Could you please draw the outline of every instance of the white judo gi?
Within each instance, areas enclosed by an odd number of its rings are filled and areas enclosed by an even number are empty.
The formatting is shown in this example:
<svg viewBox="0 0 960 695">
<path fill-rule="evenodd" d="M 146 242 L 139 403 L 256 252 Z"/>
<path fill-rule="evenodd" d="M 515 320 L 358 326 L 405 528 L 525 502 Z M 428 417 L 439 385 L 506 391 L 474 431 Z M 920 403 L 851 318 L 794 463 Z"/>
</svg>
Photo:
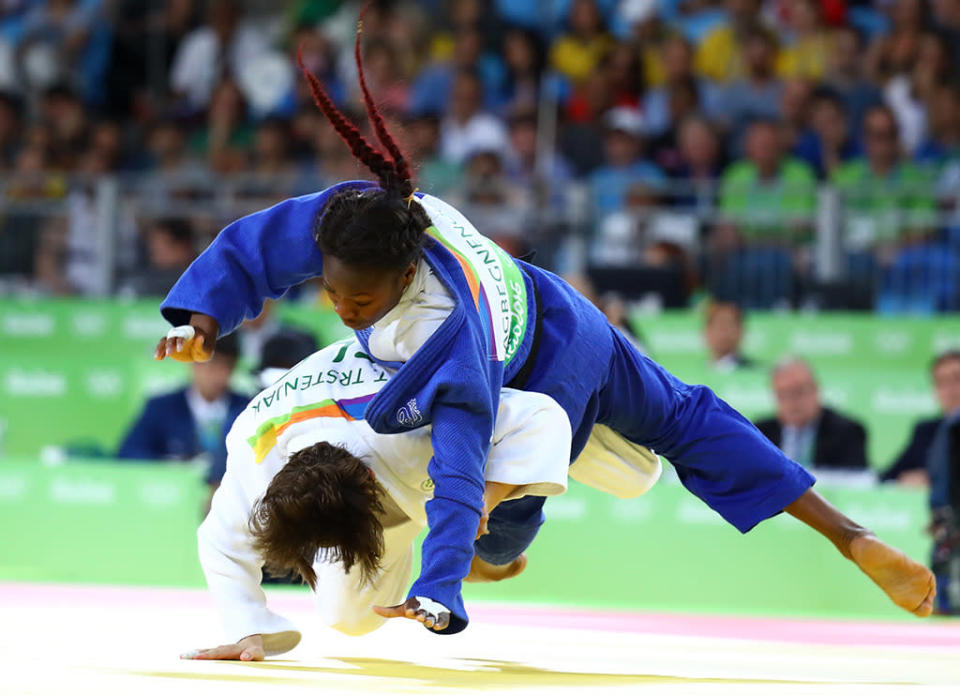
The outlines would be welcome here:
<svg viewBox="0 0 960 695">
<path fill-rule="evenodd" d="M 346 574 L 341 564 L 318 559 L 313 566 L 317 574 L 316 603 L 324 623 L 348 634 L 364 634 L 379 627 L 385 620 L 372 612 L 372 606 L 401 604 L 409 587 L 415 538 L 426 524 L 425 505 L 434 491 L 426 470 L 432 455 L 429 426 L 403 434 L 378 435 L 359 417 L 365 404 L 391 376 L 364 356 L 358 343 L 351 338 L 313 354 L 252 400 L 234 424 L 227 438 L 228 459 L 226 473 L 198 534 L 200 560 L 228 641 L 233 642 L 253 634 L 263 634 L 265 651 L 270 655 L 289 650 L 299 641 L 300 633 L 289 621 L 269 609 L 260 585 L 262 560 L 254 551 L 248 524 L 251 510 L 292 453 L 324 440 L 347 449 L 369 466 L 386 493 L 387 515 L 381 571 L 373 583 L 363 585 L 358 566 Z M 559 495 L 566 490 L 571 432 L 567 414 L 550 398 L 542 394 L 504 389 L 486 469 L 486 479 L 519 486 L 515 495 Z"/>
</svg>

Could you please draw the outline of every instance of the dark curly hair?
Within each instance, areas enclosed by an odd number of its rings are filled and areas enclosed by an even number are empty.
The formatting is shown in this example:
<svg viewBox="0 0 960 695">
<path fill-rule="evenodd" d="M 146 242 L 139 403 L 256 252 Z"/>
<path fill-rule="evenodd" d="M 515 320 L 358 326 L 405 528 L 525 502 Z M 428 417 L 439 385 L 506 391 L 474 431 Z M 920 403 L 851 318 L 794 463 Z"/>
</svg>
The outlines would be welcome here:
<svg viewBox="0 0 960 695">
<path fill-rule="evenodd" d="M 383 529 L 380 518 L 384 511 L 380 498 L 381 490 L 370 470 L 363 463 L 344 448 L 321 442 L 295 453 L 270 483 L 265 493 L 256 503 L 248 523 L 254 540 L 254 549 L 262 556 L 266 569 L 276 574 L 284 574 L 293 569 L 312 589 L 317 585 L 313 564 L 319 555 L 328 560 L 342 563 L 346 572 L 358 564 L 363 582 L 370 582 L 379 569 L 383 548 Z"/>
<path fill-rule="evenodd" d="M 366 83 L 362 61 L 361 38 L 363 17 L 369 3 L 361 10 L 354 50 L 361 90 L 370 124 L 386 154 L 374 147 L 336 106 L 319 81 L 303 64 L 302 58 L 298 53 L 298 64 L 308 82 L 316 104 L 349 147 L 354 157 L 368 168 L 377 178 L 379 189 L 367 190 L 344 190 L 333 195 L 318 216 L 314 237 L 321 251 L 349 264 L 389 269 L 402 269 L 418 258 L 425 240 L 425 231 L 431 223 L 426 213 L 413 196 L 414 188 L 410 164 L 391 135 Z"/>
</svg>

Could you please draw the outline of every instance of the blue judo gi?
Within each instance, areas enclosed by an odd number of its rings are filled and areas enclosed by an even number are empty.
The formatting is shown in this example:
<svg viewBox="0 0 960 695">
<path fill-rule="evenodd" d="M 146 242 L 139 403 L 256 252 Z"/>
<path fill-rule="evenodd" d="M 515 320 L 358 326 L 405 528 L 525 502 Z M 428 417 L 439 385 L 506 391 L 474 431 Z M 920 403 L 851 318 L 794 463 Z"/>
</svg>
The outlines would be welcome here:
<svg viewBox="0 0 960 695">
<path fill-rule="evenodd" d="M 399 371 L 367 406 L 364 417 L 377 433 L 395 433 L 432 423 L 434 454 L 428 469 L 435 486 L 433 499 L 426 505 L 429 532 L 423 544 L 421 573 L 408 595 L 428 597 L 452 609 L 450 632 L 463 630 L 468 622 L 460 591 L 475 550 L 473 543 L 482 507 L 483 473 L 501 387 L 505 385 L 548 394 L 568 413 L 573 433 L 572 460 L 580 454 L 595 423 L 606 424 L 625 437 L 666 457 L 675 466 L 682 484 L 742 532 L 783 510 L 814 483 L 813 477 L 769 442 L 753 425 L 704 386 L 687 385 L 635 350 L 591 303 L 556 275 L 518 260 L 527 296 L 527 331 L 508 363 L 490 358 L 489 333 L 475 309 L 468 280 L 453 254 L 440 243 L 428 243 L 423 250 L 427 263 L 457 301 L 452 313 L 407 363 L 383 363 Z M 321 273 L 322 257 L 311 235 L 326 200 L 339 189 L 374 187 L 374 183 L 353 181 L 286 201 L 231 223 L 181 277 L 160 308 L 173 325 L 186 324 L 192 311 L 216 317 L 223 334 L 234 330 L 244 318 L 258 316 L 264 299 L 280 297 L 287 289 Z M 495 564 L 508 563 L 530 544 L 543 520 L 543 498 L 529 497 L 500 505 L 490 517 L 490 534 L 477 542 L 476 553 Z M 357 332 L 366 347 L 369 330 Z"/>
</svg>

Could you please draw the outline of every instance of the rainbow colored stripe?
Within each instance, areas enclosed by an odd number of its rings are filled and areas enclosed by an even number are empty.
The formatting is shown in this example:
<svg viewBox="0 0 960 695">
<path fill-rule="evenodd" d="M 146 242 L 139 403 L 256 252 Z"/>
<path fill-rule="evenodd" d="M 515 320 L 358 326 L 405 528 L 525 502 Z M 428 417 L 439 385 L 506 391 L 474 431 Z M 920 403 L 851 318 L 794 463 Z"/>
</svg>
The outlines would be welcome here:
<svg viewBox="0 0 960 695">
<path fill-rule="evenodd" d="M 479 315 L 484 332 L 488 337 L 491 359 L 497 359 L 496 345 L 497 339 L 494 333 L 492 312 L 485 289 L 480 281 L 478 270 L 461 254 L 459 250 L 443 237 L 434 225 L 425 230 L 442 245 L 445 249 L 451 253 L 460 265 L 471 293 L 475 307 Z"/>
<path fill-rule="evenodd" d="M 294 407 L 290 412 L 271 418 L 260 425 L 254 435 L 246 439 L 253 450 L 256 463 L 261 463 L 275 446 L 280 435 L 292 425 L 312 419 L 324 417 L 345 419 L 349 421 L 362 420 L 368 403 L 377 394 L 370 394 L 356 398 L 339 400 L 328 399 L 312 404 Z"/>
</svg>

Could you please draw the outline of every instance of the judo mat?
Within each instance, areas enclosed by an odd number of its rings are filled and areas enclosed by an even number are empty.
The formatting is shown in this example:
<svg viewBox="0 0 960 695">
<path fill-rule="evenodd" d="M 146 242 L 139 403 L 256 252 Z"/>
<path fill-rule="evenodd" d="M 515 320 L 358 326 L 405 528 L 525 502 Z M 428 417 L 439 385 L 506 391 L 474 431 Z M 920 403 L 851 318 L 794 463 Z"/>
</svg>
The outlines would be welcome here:
<svg viewBox="0 0 960 695">
<path fill-rule="evenodd" d="M 203 695 L 256 693 L 554 693 L 735 694 L 960 693 L 960 622 L 939 619 L 892 622 L 840 621 L 603 612 L 576 609 L 482 603 L 469 605 L 472 621 L 467 631 L 451 637 L 433 635 L 410 621 L 396 620 L 364 637 L 346 637 L 321 625 L 306 591 L 270 590 L 270 607 L 292 619 L 304 632 L 303 642 L 292 652 L 257 663 L 182 661 L 177 655 L 191 649 L 215 646 L 223 642 L 210 600 L 204 591 L 14 583 L 0 583 L 0 694 L 9 695 L 62 693 Z"/>
</svg>

